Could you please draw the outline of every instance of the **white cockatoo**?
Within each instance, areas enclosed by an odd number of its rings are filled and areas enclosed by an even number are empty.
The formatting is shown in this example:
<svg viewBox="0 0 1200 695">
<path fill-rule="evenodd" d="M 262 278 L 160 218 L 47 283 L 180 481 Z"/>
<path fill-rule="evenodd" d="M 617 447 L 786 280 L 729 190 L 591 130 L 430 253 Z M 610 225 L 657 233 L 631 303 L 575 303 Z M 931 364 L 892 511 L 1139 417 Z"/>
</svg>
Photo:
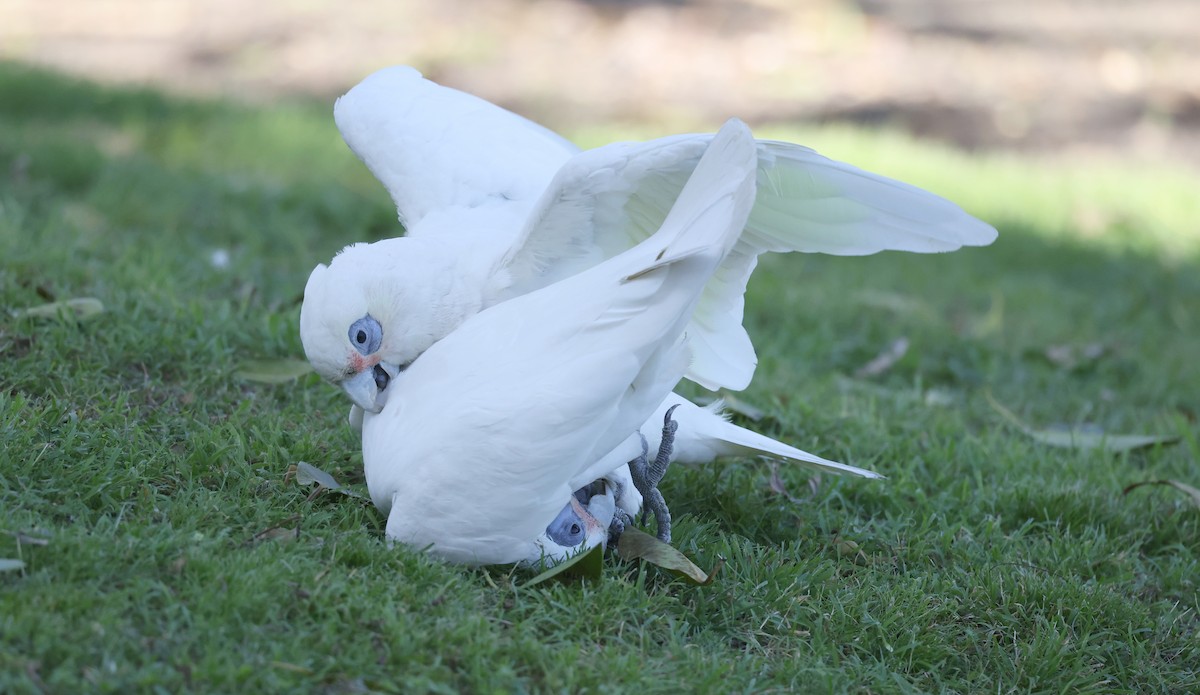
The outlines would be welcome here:
<svg viewBox="0 0 1200 695">
<path fill-rule="evenodd" d="M 351 246 L 310 276 L 301 313 L 301 334 L 306 354 L 320 375 L 341 386 L 355 403 L 350 422 L 361 425 L 362 410 L 378 412 L 380 391 L 420 355 L 478 312 L 575 274 L 636 245 L 658 229 L 713 135 L 680 135 L 642 143 L 619 143 L 584 152 L 545 128 L 479 98 L 427 81 L 413 68 L 393 66 L 371 75 L 336 102 L 335 118 L 345 140 L 392 195 L 407 236 Z M 992 242 L 997 232 L 950 202 L 920 189 L 840 163 L 792 143 L 757 141 L 757 199 L 735 245 L 707 283 L 688 328 L 693 356 L 685 376 L 708 388 L 744 389 L 753 374 L 757 358 L 742 323 L 744 290 L 761 252 L 796 251 L 865 256 L 885 249 L 939 253 Z M 702 462 L 723 455 L 762 455 L 792 460 L 814 468 L 877 477 L 874 473 L 828 461 L 726 422 L 720 415 L 673 395 L 641 429 L 656 444 L 663 413 L 672 404 L 680 427 L 675 447 L 678 462 Z"/>
<path fill-rule="evenodd" d="M 381 393 L 382 409 L 367 408 L 362 425 L 365 474 L 372 501 L 387 517 L 386 534 L 391 539 L 451 562 L 473 565 L 559 560 L 562 553 L 594 546 L 607 538 L 608 520 L 596 516 L 598 498 L 610 520 L 614 504 L 607 493 L 592 495 L 586 510 L 574 493 L 626 466 L 643 448 L 638 431 L 692 364 L 688 326 L 704 288 L 738 240 L 754 201 L 757 156 L 754 140 L 745 124 L 731 119 L 712 140 L 658 232 L 633 247 L 562 280 L 475 313 L 427 349 Z M 565 513 L 584 521 L 583 540 L 571 547 L 553 541 L 551 531 Z M 317 269 L 309 287 L 330 280 L 329 270 Z"/>
</svg>

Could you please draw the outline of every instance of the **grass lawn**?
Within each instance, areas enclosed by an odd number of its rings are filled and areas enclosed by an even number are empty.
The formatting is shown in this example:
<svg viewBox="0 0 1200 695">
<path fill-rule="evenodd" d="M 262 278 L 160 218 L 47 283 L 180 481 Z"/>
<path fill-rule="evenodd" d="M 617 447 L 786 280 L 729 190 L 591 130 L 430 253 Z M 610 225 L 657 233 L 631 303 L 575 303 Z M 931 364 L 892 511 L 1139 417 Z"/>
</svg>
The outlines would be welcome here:
<svg viewBox="0 0 1200 695">
<path fill-rule="evenodd" d="M 671 472 L 663 490 L 677 517 L 676 544 L 704 567 L 728 559 L 713 586 L 694 588 L 651 568 L 611 561 L 601 581 L 520 586 L 529 575 L 504 568 L 463 571 L 384 544 L 382 516 L 360 499 L 309 492 L 284 475 L 303 460 L 361 488 L 361 458 L 341 394 L 311 375 L 278 386 L 237 380 L 233 374 L 244 359 L 301 357 L 297 307 L 308 272 L 346 243 L 395 235 L 394 211 L 384 192 L 341 143 L 327 104 L 296 103 L 261 109 L 105 88 L 0 63 L 0 378 L 0 557 L 24 564 L 0 573 L 0 692 L 681 692 L 1195 692 L 1200 690 L 1200 511 L 1187 495 L 1162 485 L 1121 492 L 1138 481 L 1171 479 L 1200 486 L 1200 175 L 1166 168 L 965 155 L 892 135 L 839 129 L 758 129 L 936 190 L 999 227 L 996 245 L 943 256 L 766 257 L 749 290 L 746 321 L 761 355 L 757 379 L 741 398 L 768 413 L 754 427 L 811 451 L 885 473 L 884 482 L 833 479 L 747 460 Z M 1003 418 L 989 397 L 1033 429 L 1175 436 L 1178 442 L 1123 452 L 1046 445 Z M 106 310 L 82 320 L 20 316 L 18 309 L 76 297 L 96 297 Z M 875 376 L 855 373 L 900 337 L 910 346 L 902 358 Z M 571 133 L 585 144 L 651 133 Z"/>
</svg>

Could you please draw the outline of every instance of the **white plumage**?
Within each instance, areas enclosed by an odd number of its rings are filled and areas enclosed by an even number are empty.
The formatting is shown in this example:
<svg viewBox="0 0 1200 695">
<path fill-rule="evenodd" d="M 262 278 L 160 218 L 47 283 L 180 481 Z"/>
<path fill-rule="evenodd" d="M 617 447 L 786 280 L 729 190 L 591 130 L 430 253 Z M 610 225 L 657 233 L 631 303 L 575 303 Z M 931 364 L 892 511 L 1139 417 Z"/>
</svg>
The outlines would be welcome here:
<svg viewBox="0 0 1200 695">
<path fill-rule="evenodd" d="M 320 374 L 346 388 L 357 404 L 373 409 L 375 392 L 369 373 L 377 364 L 394 373 L 479 310 L 569 276 L 633 246 L 658 228 L 712 135 L 680 135 L 643 143 L 619 143 L 584 152 L 543 127 L 478 98 L 425 80 L 411 67 L 378 70 L 336 102 L 335 119 L 346 141 L 390 192 L 408 236 L 350 248 L 312 274 L 302 310 L 301 333 L 307 354 Z M 744 290 L 761 252 L 795 250 L 857 256 L 889 249 L 929 253 L 991 243 L 996 231 L 937 195 L 823 157 L 796 144 L 758 141 L 757 198 L 742 236 L 706 285 L 688 329 L 694 355 L 687 376 L 707 387 L 743 388 L 757 365 L 753 347 L 742 326 Z M 370 312 L 385 328 L 382 347 L 373 355 L 357 355 L 345 336 L 348 325 Z M 718 444 L 731 426 L 705 430 L 683 427 L 679 433 L 683 463 L 689 450 L 730 450 Z M 718 423 L 687 402 L 676 415 L 699 422 Z M 762 454 L 796 459 L 790 446 L 758 447 Z M 650 437 L 659 423 L 648 422 L 645 430 Z"/>
<path fill-rule="evenodd" d="M 351 246 L 310 276 L 301 313 L 301 334 L 308 357 L 320 374 L 343 387 L 355 403 L 370 413 L 380 411 L 380 386 L 394 381 L 388 408 L 364 428 L 364 447 L 379 436 L 382 420 L 403 428 L 421 403 L 410 392 L 413 374 L 435 348 L 470 326 L 479 361 L 507 346 L 498 338 L 560 319 L 527 311 L 579 313 L 593 297 L 559 295 L 562 285 L 639 245 L 659 229 L 714 136 L 705 134 L 673 136 L 643 143 L 618 143 L 584 152 L 545 128 L 480 99 L 427 81 L 411 68 L 395 67 L 374 73 L 336 102 L 335 119 L 346 141 L 386 187 L 408 232 L 405 237 Z M 692 357 L 683 367 L 686 377 L 708 388 L 743 389 L 751 379 L 758 359 L 742 324 L 744 291 L 761 253 L 797 251 L 859 256 L 889 249 L 926 253 L 992 243 L 997 232 L 934 194 L 823 157 L 804 147 L 781 142 L 751 141 L 752 176 L 758 194 L 718 265 L 708 274 L 685 327 Z M 677 461 L 702 462 L 724 455 L 764 455 L 788 459 L 823 470 L 878 478 L 874 473 L 826 460 L 728 423 L 719 415 L 671 395 L 640 429 L 656 443 L 663 410 L 678 401 Z M 496 409 L 535 383 L 500 379 L 488 387 Z M 597 396 L 597 382 L 562 383 L 559 391 L 541 393 L 548 400 Z M 453 393 L 439 395 L 428 384 L 421 391 L 453 421 Z M 504 328 L 490 318 L 495 335 L 484 333 L 473 318 L 482 312 L 517 322 Z M 436 431 L 452 440 L 466 439 L 452 428 Z M 438 481 L 437 471 L 420 468 L 411 472 Z M 422 482 L 434 502 L 441 486 Z M 513 431 L 541 436 L 512 420 Z M 623 500 L 628 509 L 640 501 L 634 492 Z M 460 356 L 453 369 L 474 370 Z M 462 351 L 466 338 L 455 337 L 452 344 Z M 531 293 L 556 299 L 531 301 Z M 404 522 L 426 529 L 416 517 Z M 469 382 L 455 371 L 459 386 Z"/>
<path fill-rule="evenodd" d="M 736 240 L 754 199 L 754 145 L 749 130 L 733 120 L 718 135 L 659 232 L 638 246 L 543 290 L 534 291 L 476 314 L 426 351 L 386 389 L 386 406 L 377 414 L 367 412 L 362 426 L 367 483 L 374 503 L 388 516 L 387 536 L 455 563 L 484 564 L 537 560 L 546 550 L 536 541 L 575 490 L 620 468 L 641 450 L 636 431 L 681 378 L 690 360 L 683 332 L 703 286 Z"/>
</svg>

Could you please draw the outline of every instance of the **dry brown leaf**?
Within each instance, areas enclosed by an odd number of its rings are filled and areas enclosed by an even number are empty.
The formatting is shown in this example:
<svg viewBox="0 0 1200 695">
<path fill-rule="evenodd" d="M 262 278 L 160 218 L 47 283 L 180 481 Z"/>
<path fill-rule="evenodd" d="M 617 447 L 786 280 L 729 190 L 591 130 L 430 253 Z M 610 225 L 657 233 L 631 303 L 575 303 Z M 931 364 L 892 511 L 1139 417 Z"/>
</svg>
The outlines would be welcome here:
<svg viewBox="0 0 1200 695">
<path fill-rule="evenodd" d="M 672 546 L 629 525 L 622 533 L 617 546 L 618 554 L 625 560 L 642 559 L 694 584 L 703 586 L 711 583 L 725 562 L 721 558 L 711 572 L 706 573 L 693 563 L 681 552 Z"/>
<path fill-rule="evenodd" d="M 1049 446 L 1087 450 L 1096 449 L 1112 453 L 1117 453 L 1155 446 L 1173 444 L 1179 441 L 1180 437 L 1176 435 L 1138 435 L 1114 434 L 1092 431 L 1079 427 L 1060 430 L 1037 430 L 1026 425 L 1014 414 L 995 400 L 989 392 L 984 394 L 991 406 L 1008 422 L 1034 440 Z"/>
<path fill-rule="evenodd" d="M 1200 489 L 1175 480 L 1164 479 L 1160 480 L 1145 481 L 1133 484 L 1124 489 L 1123 494 L 1128 494 L 1131 490 L 1148 485 L 1163 485 L 1172 487 L 1188 495 L 1194 507 L 1200 508 Z"/>
<path fill-rule="evenodd" d="M 902 359 L 909 349 L 909 340 L 905 337 L 900 337 L 891 343 L 873 359 L 855 371 L 854 376 L 858 378 L 863 378 L 877 376 L 891 369 L 895 363 Z"/>
</svg>

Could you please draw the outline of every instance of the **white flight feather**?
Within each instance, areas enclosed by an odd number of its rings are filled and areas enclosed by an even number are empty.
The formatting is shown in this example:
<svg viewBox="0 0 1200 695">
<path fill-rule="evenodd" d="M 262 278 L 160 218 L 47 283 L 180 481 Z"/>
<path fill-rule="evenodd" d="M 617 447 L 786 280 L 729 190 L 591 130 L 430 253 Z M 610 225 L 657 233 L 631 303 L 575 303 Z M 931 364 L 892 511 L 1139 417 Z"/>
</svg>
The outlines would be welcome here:
<svg viewBox="0 0 1200 695">
<path fill-rule="evenodd" d="M 530 559 L 537 547 L 533 543 L 577 488 L 625 464 L 640 447 L 635 432 L 686 371 L 688 356 L 684 331 L 703 286 L 737 238 L 752 204 L 755 186 L 753 141 L 745 125 L 731 120 L 712 143 L 657 234 L 644 243 L 542 291 L 533 292 L 479 312 L 423 353 L 388 389 L 388 401 L 381 413 L 364 416 L 362 433 L 367 482 L 373 501 L 388 517 L 387 536 L 454 562 L 470 564 L 506 563 Z"/>
<path fill-rule="evenodd" d="M 490 304 L 542 287 L 611 257 L 649 237 L 658 228 L 713 135 L 681 134 L 642 143 L 616 143 L 577 154 L 575 147 L 551 131 L 481 99 L 425 80 L 412 68 L 394 67 L 373 74 L 339 100 L 334 114 L 345 139 L 389 191 L 411 235 L 454 235 L 474 218 L 459 218 L 457 211 L 506 209 L 515 225 L 491 225 L 493 233 L 506 237 L 507 253 L 496 261 L 494 272 L 503 277 L 489 279 Z M 707 285 L 689 330 L 695 356 L 687 377 L 707 388 L 743 389 L 750 381 L 758 359 L 742 325 L 744 291 L 758 255 L 766 251 L 866 255 L 889 249 L 926 253 L 990 244 L 997 232 L 948 201 L 921 189 L 826 158 L 803 146 L 772 141 L 757 141 L 759 194 L 739 243 Z M 433 225 L 425 216 L 436 209 L 444 213 Z"/>
<path fill-rule="evenodd" d="M 545 128 L 480 99 L 430 82 L 412 68 L 394 67 L 374 73 L 337 102 L 334 115 L 344 138 L 390 192 L 410 236 L 443 242 L 439 257 L 384 271 L 418 284 L 432 275 L 456 274 L 469 304 L 463 311 L 441 308 L 435 317 L 464 315 L 593 266 L 644 240 L 657 229 L 712 135 L 681 135 L 643 143 L 621 143 L 578 154 L 576 147 Z M 930 252 L 991 243 L 996 232 L 949 202 L 919 189 L 827 159 L 797 144 L 758 141 L 758 198 L 739 241 L 707 283 L 687 330 L 694 356 L 689 377 L 708 387 L 741 388 L 752 376 L 757 358 L 742 324 L 744 289 L 760 252 L 793 250 L 858 255 L 889 249 Z M 406 304 L 393 303 L 396 314 L 387 325 L 409 335 L 392 334 L 392 362 L 405 363 L 445 336 L 410 316 L 412 304 L 428 294 L 412 288 Z M 341 367 L 346 321 L 331 315 L 328 339 L 307 330 L 306 351 L 329 354 L 331 369 Z M 680 430 L 681 441 L 704 441 L 726 452 L 733 445 L 717 444 L 724 435 L 740 442 L 741 435 L 701 419 L 698 431 Z M 653 415 L 642 430 L 655 440 L 662 421 Z M 759 446 L 760 451 L 787 458 L 789 446 Z M 677 459 L 686 463 L 689 447 L 683 446 Z M 489 234 L 496 242 L 480 243 Z M 355 265 L 345 257 L 341 267 Z"/>
<path fill-rule="evenodd" d="M 559 167 L 579 149 L 546 128 L 477 97 L 432 83 L 411 67 L 395 66 L 374 72 L 335 103 L 334 119 L 346 142 L 385 187 L 396 204 L 401 222 L 410 230 L 430 212 L 450 208 L 471 208 L 499 202 L 516 206 L 533 204 Z"/>
</svg>

